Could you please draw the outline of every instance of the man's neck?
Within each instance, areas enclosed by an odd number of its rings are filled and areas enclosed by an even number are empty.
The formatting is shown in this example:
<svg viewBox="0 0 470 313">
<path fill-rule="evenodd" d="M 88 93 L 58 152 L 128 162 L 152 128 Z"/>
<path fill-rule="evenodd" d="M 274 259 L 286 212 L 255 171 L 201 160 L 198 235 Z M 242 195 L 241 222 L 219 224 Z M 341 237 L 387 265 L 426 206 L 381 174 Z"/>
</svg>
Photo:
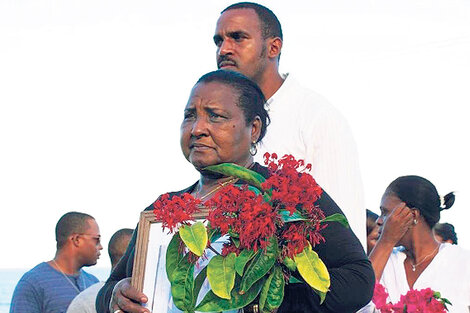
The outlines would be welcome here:
<svg viewBox="0 0 470 313">
<path fill-rule="evenodd" d="M 284 81 L 284 79 L 279 73 L 277 68 L 273 68 L 272 70 L 267 70 L 259 82 L 257 82 L 261 89 L 266 99 L 267 100 L 271 98 L 277 91 L 280 88 Z"/>
<path fill-rule="evenodd" d="M 75 258 L 67 255 L 58 251 L 55 256 L 53 260 L 49 262 L 50 265 L 65 274 L 70 275 L 76 275 L 80 272 L 81 267 L 75 259 Z"/>
</svg>

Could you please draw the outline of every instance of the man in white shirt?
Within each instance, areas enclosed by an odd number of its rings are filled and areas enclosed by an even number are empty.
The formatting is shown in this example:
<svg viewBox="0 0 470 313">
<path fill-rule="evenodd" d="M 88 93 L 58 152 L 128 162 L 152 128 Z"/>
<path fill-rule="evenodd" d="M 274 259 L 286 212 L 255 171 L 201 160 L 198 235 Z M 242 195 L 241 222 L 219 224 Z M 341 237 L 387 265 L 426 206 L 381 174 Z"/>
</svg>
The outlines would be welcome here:
<svg viewBox="0 0 470 313">
<path fill-rule="evenodd" d="M 96 297 L 98 293 L 101 288 L 105 283 L 103 282 L 99 282 L 86 289 L 76 296 L 70 304 L 67 310 L 67 313 L 96 313 L 96 309 L 95 305 Z M 133 233 L 133 229 L 121 229 L 114 233 L 109 242 L 108 247 L 108 251 L 110 258 L 112 267 L 111 271 L 115 267 L 125 252 Z"/>
<path fill-rule="evenodd" d="M 355 141 L 345 118 L 321 96 L 303 87 L 289 75 L 281 75 L 278 70 L 283 41 L 281 25 L 274 13 L 265 7 L 255 3 L 242 2 L 234 4 L 223 10 L 217 22 L 214 38 L 217 49 L 217 65 L 219 69 L 231 70 L 239 72 L 250 78 L 258 84 L 266 97 L 271 123 L 255 159 L 262 164 L 264 152 L 276 153 L 280 158 L 285 154 L 291 154 L 297 159 L 303 159 L 312 165 L 312 175 L 322 187 L 337 203 L 345 214 L 352 229 L 365 248 L 366 240 L 365 210 L 363 198 L 363 189 Z"/>
</svg>

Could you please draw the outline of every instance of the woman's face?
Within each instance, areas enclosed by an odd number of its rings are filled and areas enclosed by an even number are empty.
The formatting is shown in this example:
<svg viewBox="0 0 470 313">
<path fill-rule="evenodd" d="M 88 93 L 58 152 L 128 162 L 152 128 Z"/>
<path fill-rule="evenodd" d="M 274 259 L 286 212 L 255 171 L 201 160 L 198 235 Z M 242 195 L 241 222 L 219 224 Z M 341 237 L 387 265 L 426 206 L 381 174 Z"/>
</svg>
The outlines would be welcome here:
<svg viewBox="0 0 470 313">
<path fill-rule="evenodd" d="M 227 162 L 235 163 L 243 166 L 251 163 L 252 159 L 249 151 L 252 141 L 256 141 L 260 133 L 261 121 L 257 118 L 247 125 L 242 109 L 237 105 L 239 96 L 237 91 L 226 85 L 218 82 L 196 84 L 192 91 L 184 112 L 184 119 L 181 125 L 181 148 L 186 159 L 198 169 L 211 165 Z"/>
<path fill-rule="evenodd" d="M 384 232 L 384 227 L 388 217 L 392 213 L 394 209 L 403 204 L 403 201 L 396 196 L 387 192 L 382 196 L 380 208 L 381 214 L 376 221 L 379 228 L 378 232 L 380 237 Z M 391 233 L 395 233 L 396 229 L 388 227 L 389 229 L 387 233 L 389 236 Z M 396 246 L 403 245 L 402 242 L 406 234 L 397 242 Z"/>
</svg>

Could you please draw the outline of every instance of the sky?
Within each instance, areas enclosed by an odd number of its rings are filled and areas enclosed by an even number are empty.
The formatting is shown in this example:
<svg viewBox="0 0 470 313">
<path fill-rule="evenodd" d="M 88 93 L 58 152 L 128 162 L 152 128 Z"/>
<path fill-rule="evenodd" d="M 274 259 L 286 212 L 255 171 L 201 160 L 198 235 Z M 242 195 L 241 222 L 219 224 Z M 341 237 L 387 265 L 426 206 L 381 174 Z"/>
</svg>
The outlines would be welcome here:
<svg viewBox="0 0 470 313">
<path fill-rule="evenodd" d="M 0 0 L 0 235 L 4 257 L 0 258 L 0 268 L 28 268 L 53 258 L 55 251 L 54 227 L 61 215 L 72 210 L 89 213 L 97 219 L 106 248 L 110 237 L 119 228 L 135 228 L 141 211 L 163 193 L 183 189 L 197 180 L 198 174 L 183 157 L 179 145 L 179 130 L 184 108 L 192 86 L 201 75 L 215 69 L 215 48 L 212 38 L 219 12 L 232 2 L 224 0 L 200 1 L 131 1 L 74 0 L 66 1 L 38 0 Z M 470 0 L 442 0 L 332 0 L 284 1 L 260 1 L 273 10 L 283 25 L 284 39 L 280 71 L 288 72 L 304 85 L 324 96 L 347 117 L 357 141 L 365 191 L 365 207 L 379 213 L 380 199 L 387 185 L 398 176 L 416 174 L 430 179 L 442 195 L 456 191 L 456 205 L 442 214 L 441 221 L 454 223 L 461 246 L 470 249 L 470 229 L 467 225 L 470 206 L 470 150 L 466 137 L 470 132 L 467 114 L 470 103 Z M 109 267 L 109 261 L 104 250 L 97 267 Z"/>
</svg>

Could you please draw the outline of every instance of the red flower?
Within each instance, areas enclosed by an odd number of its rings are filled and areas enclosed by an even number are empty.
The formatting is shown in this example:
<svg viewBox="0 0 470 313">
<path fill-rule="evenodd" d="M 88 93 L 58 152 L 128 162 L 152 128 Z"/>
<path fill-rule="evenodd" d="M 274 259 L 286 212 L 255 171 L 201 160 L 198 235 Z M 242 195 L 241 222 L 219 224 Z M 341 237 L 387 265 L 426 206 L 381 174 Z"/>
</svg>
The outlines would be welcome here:
<svg viewBox="0 0 470 313">
<path fill-rule="evenodd" d="M 223 188 L 211 199 L 204 204 L 210 209 L 208 219 L 212 228 L 217 228 L 223 234 L 237 234 L 240 242 L 240 249 L 248 249 L 256 251 L 260 248 L 265 249 L 268 243 L 268 239 L 276 233 L 276 224 L 280 223 L 280 218 L 277 212 L 269 203 L 265 202 L 261 195 L 257 195 L 246 186 L 240 187 L 230 185 Z"/>
<path fill-rule="evenodd" d="M 400 297 L 400 301 L 394 304 L 387 302 L 388 296 L 389 296 L 384 286 L 379 283 L 376 283 L 372 300 L 378 310 L 382 313 L 443 313 L 447 312 L 445 305 L 435 298 L 434 293 L 430 288 L 419 290 L 412 289 Z"/>
<path fill-rule="evenodd" d="M 274 206 L 278 206 L 283 209 L 289 210 L 292 214 L 295 210 L 299 210 L 308 216 L 315 219 L 320 215 L 324 218 L 323 213 L 319 208 L 315 206 L 315 202 L 321 197 L 322 190 L 311 175 L 303 171 L 311 169 L 310 165 L 304 166 L 304 160 L 297 160 L 291 155 L 286 155 L 278 161 L 275 154 L 271 155 L 271 161 L 269 161 L 270 153 L 265 153 L 265 162 L 270 170 L 272 175 L 262 185 L 264 190 L 272 189 L 272 195 L 271 200 Z"/>
<path fill-rule="evenodd" d="M 162 220 L 162 229 L 168 228 L 171 233 L 180 224 L 188 224 L 188 222 L 194 220 L 192 216 L 195 213 L 200 211 L 199 206 L 201 201 L 186 193 L 180 196 L 174 196 L 170 199 L 169 194 L 164 194 L 153 203 L 154 208 L 153 212 L 157 220 Z"/>
</svg>

